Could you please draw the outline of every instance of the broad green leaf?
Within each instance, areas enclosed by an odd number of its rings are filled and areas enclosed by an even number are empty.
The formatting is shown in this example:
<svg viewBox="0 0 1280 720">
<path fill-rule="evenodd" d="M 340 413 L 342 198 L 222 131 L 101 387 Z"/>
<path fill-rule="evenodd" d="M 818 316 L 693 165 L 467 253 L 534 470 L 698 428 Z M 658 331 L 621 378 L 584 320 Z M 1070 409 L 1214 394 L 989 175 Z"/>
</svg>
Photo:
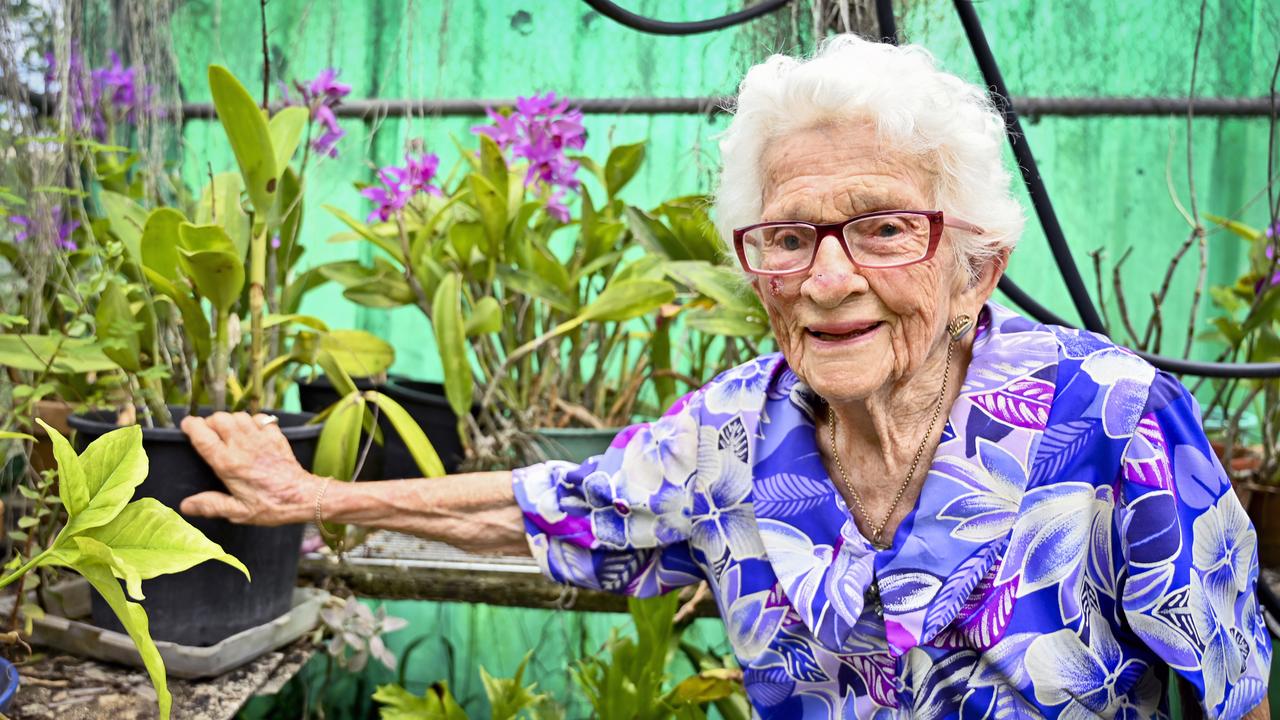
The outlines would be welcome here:
<svg viewBox="0 0 1280 720">
<path fill-rule="evenodd" d="M 1223 317 L 1216 317 L 1211 321 L 1221 334 L 1224 341 L 1232 347 L 1237 347 L 1244 341 L 1244 333 L 1240 325 L 1229 318 Z"/>
<path fill-rule="evenodd" d="M 606 188 L 610 199 L 616 197 L 620 190 L 634 177 L 645 157 L 645 142 L 619 146 L 610 151 L 604 170 Z"/>
<path fill-rule="evenodd" d="M 660 253 L 673 260 L 692 260 L 700 258 L 677 237 L 668 227 L 639 208 L 628 207 L 626 211 L 627 226 L 640 243 L 654 252 Z"/>
<path fill-rule="evenodd" d="M 284 166 L 278 192 L 279 196 L 280 210 L 283 216 L 279 232 L 280 246 L 284 251 L 297 248 L 300 230 L 302 225 L 304 202 L 302 181 L 292 167 Z M 289 267 L 289 262 L 282 262 L 279 275 L 284 278 Z"/>
<path fill-rule="evenodd" d="M 70 537 L 111 522 L 132 498 L 136 488 L 147 478 L 149 463 L 141 444 L 141 427 L 133 425 L 111 431 L 92 442 L 78 458 L 82 476 L 77 482 L 74 474 L 69 476 L 73 483 L 80 482 L 81 488 L 72 488 L 72 505 L 64 502 L 70 519 L 58 538 Z M 80 505 L 81 498 L 87 496 L 87 504 Z M 50 431 L 51 439 L 56 431 Z"/>
<path fill-rule="evenodd" d="M 225 67 L 211 64 L 208 69 L 208 76 L 213 103 L 238 163 L 251 202 L 256 213 L 264 220 L 273 208 L 278 182 L 275 154 L 268 125 L 263 113 L 248 92 Z"/>
<path fill-rule="evenodd" d="M 500 332 L 502 324 L 501 306 L 494 297 L 483 297 L 474 304 L 470 316 L 466 319 L 465 328 L 465 333 L 467 337 L 488 333 Z"/>
<path fill-rule="evenodd" d="M 383 274 L 356 285 L 348 286 L 342 293 L 347 299 L 366 307 L 391 309 L 415 304 L 416 297 L 412 289 L 401 274 Z"/>
<path fill-rule="evenodd" d="M 21 440 L 34 442 L 36 438 L 26 433 L 7 431 L 0 431 L 0 440 Z M 19 486 L 19 489 L 22 489 L 26 486 Z"/>
<path fill-rule="evenodd" d="M 362 418 L 365 407 L 365 398 L 358 393 L 344 396 L 327 416 L 317 444 L 312 471 L 317 475 L 344 481 L 353 480 L 361 439 Z"/>
<path fill-rule="evenodd" d="M 118 368 L 117 364 L 105 355 L 100 343 L 93 340 L 70 338 L 63 336 L 23 334 L 0 334 L 0 366 L 21 370 L 40 372 L 51 370 L 56 373 L 83 373 L 112 371 Z"/>
<path fill-rule="evenodd" d="M 508 169 L 505 158 L 501 150 L 493 139 L 486 135 L 478 135 L 480 146 L 480 172 L 491 184 L 495 188 L 507 188 L 510 183 L 508 176 Z"/>
<path fill-rule="evenodd" d="M 294 323 L 301 324 L 323 332 L 328 332 L 329 328 L 325 322 L 313 316 L 293 313 L 291 314 L 268 314 L 263 317 L 263 329 L 270 328 L 279 325 L 293 324 Z"/>
<path fill-rule="evenodd" d="M 59 481 L 58 488 L 59 497 L 63 506 L 72 518 L 82 512 L 89 504 L 90 496 L 84 468 L 79 457 L 65 437 L 42 419 L 36 417 L 35 422 L 44 428 L 52 444 L 54 457 L 57 464 Z"/>
<path fill-rule="evenodd" d="M 251 222 L 242 205 L 241 196 L 244 190 L 244 183 L 240 174 L 235 172 L 227 172 L 214 175 L 210 183 L 205 186 L 196 213 L 194 225 L 220 225 L 231 240 L 235 252 L 239 258 L 244 259 L 247 255 L 251 239 Z"/>
<path fill-rule="evenodd" d="M 475 209 L 480 213 L 486 236 L 489 241 L 489 250 L 488 255 L 492 257 L 496 248 L 502 244 L 507 226 L 507 201 L 505 192 L 500 192 L 489 180 L 478 174 L 474 173 L 467 177 Z"/>
<path fill-rule="evenodd" d="M 474 381 L 469 360 L 464 321 L 462 317 L 461 278 L 458 273 L 449 273 L 442 279 L 434 295 L 432 309 L 432 323 L 443 367 L 446 396 L 456 415 L 462 417 L 469 413 L 471 408 Z"/>
<path fill-rule="evenodd" d="M 104 190 L 100 195 L 109 223 L 111 232 L 123 243 L 132 261 L 142 263 L 141 246 L 141 239 L 147 220 L 147 212 L 131 198 L 115 192 Z"/>
<path fill-rule="evenodd" d="M 397 241 L 374 232 L 370 227 L 339 208 L 329 205 L 322 205 L 324 209 L 328 211 L 359 235 L 387 253 L 402 265 L 406 262 L 402 249 Z M 330 242 L 334 241 L 331 237 Z"/>
<path fill-rule="evenodd" d="M 365 394 L 368 399 L 377 405 L 406 446 L 424 477 L 444 477 L 445 470 L 433 446 L 418 423 L 412 418 L 405 409 L 389 397 L 376 391 L 370 391 Z"/>
<path fill-rule="evenodd" d="M 319 349 L 317 340 L 315 353 L 316 361 L 330 381 L 338 395 L 344 397 L 359 392 L 350 376 L 341 366 L 330 352 Z"/>
<path fill-rule="evenodd" d="M 1214 303 L 1228 312 L 1233 314 L 1247 307 L 1247 303 L 1229 288 L 1220 286 L 1214 286 L 1209 289 L 1209 293 Z"/>
<path fill-rule="evenodd" d="M 96 333 L 103 342 L 103 352 L 125 370 L 133 374 L 143 370 L 140 357 L 141 347 L 141 323 L 135 318 L 125 291 L 119 282 L 109 281 L 100 297 L 95 313 Z"/>
<path fill-rule="evenodd" d="M 575 290 L 571 282 L 567 268 L 550 250 L 545 243 L 535 236 L 531 236 L 523 254 L 520 264 L 527 272 L 547 281 L 562 294 L 569 295 Z"/>
<path fill-rule="evenodd" d="M 154 271 L 167 280 L 177 277 L 178 263 L 179 225 L 187 220 L 182 213 L 172 208 L 162 207 L 152 211 L 147 218 L 141 238 L 141 257 L 143 266 Z"/>
<path fill-rule="evenodd" d="M 184 519 L 175 511 L 153 498 L 141 498 L 126 505 L 114 519 L 105 525 L 86 531 L 79 536 L 92 538 L 110 547 L 116 558 L 140 580 L 147 580 L 162 575 L 182 572 L 208 560 L 219 560 L 239 570 L 251 581 L 249 571 L 240 560 L 229 554 Z M 129 590 L 131 596 L 140 598 L 140 587 L 137 592 Z"/>
<path fill-rule="evenodd" d="M 625 321 L 648 314 L 675 299 L 675 290 L 668 282 L 639 279 L 633 279 L 609 284 L 598 297 L 584 308 L 581 315 L 590 321 Z"/>
<path fill-rule="evenodd" d="M 720 306 L 713 308 L 691 308 L 683 313 L 689 329 L 716 335 L 753 338 L 760 336 L 770 330 L 767 321 L 762 315 L 751 313 L 729 306 Z"/>
<path fill-rule="evenodd" d="M 542 300 L 556 309 L 568 314 L 576 312 L 577 306 L 577 301 L 559 290 L 544 278 L 527 273 L 523 273 L 501 265 L 497 271 L 498 278 L 510 290 Z"/>
<path fill-rule="evenodd" d="M 665 264 L 668 276 L 722 306 L 739 307 L 750 303 L 752 292 L 741 274 L 727 267 L 713 265 L 705 261 L 676 261 Z"/>
<path fill-rule="evenodd" d="M 281 109 L 268 121 L 268 128 L 274 153 L 275 168 L 282 172 L 289 164 L 300 142 L 304 128 L 309 117 L 309 109 L 299 106 L 294 106 Z"/>
<path fill-rule="evenodd" d="M 394 362 L 395 356 L 393 347 L 387 342 L 367 331 L 350 329 L 330 330 L 321 336 L 320 347 L 322 351 L 327 352 L 348 375 L 354 377 L 375 377 L 384 374 Z"/>
<path fill-rule="evenodd" d="M 1242 326 L 1243 333 L 1247 335 L 1263 324 L 1273 322 L 1280 318 L 1280 287 L 1273 287 L 1267 291 L 1266 297 L 1247 316 Z"/>
<path fill-rule="evenodd" d="M 156 691 L 160 717 L 165 720 L 170 717 L 172 699 L 168 689 L 163 661 L 149 634 L 149 624 L 147 616 L 141 605 L 127 600 L 111 569 L 110 549 L 91 538 L 75 538 L 80 551 L 81 559 L 74 567 L 104 598 L 133 641 Z"/>
<path fill-rule="evenodd" d="M 455 255 L 461 264 L 465 267 L 470 265 L 474 250 L 478 250 L 481 256 L 486 256 L 485 231 L 484 226 L 477 222 L 460 222 L 448 227 L 448 239 Z"/>
<path fill-rule="evenodd" d="M 182 245 L 179 249 L 179 264 L 201 294 L 210 301 L 219 312 L 226 312 L 239 298 L 245 282 L 245 266 L 224 229 L 217 225 L 198 226 L 183 222 L 179 227 Z"/>
<path fill-rule="evenodd" d="M 672 698 L 676 703 L 686 705 L 699 705 L 716 701 L 730 696 L 741 687 L 734 670 L 727 669 L 703 671 L 684 680 L 673 689 Z"/>
</svg>

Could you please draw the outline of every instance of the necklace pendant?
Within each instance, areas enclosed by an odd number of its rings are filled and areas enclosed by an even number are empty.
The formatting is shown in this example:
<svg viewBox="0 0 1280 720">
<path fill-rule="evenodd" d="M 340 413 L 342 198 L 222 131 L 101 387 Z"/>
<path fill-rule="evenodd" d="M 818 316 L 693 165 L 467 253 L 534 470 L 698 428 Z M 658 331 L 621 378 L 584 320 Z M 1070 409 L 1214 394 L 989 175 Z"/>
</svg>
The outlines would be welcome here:
<svg viewBox="0 0 1280 720">
<path fill-rule="evenodd" d="M 871 540 L 870 543 L 873 548 L 878 551 L 883 551 L 891 549 L 891 544 L 887 544 L 882 542 Z"/>
<path fill-rule="evenodd" d="M 877 582 L 873 580 L 868 587 L 864 597 L 864 607 L 871 609 L 874 613 L 883 614 L 883 606 Z"/>
</svg>

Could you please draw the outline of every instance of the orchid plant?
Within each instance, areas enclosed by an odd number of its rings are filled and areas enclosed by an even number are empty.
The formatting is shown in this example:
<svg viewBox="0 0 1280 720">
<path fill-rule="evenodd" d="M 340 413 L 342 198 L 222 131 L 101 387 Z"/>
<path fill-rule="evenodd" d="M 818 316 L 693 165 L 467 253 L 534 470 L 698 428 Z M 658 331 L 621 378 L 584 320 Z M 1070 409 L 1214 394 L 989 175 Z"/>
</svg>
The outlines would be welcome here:
<svg viewBox="0 0 1280 720">
<path fill-rule="evenodd" d="M 1280 222 L 1260 230 L 1229 218 L 1207 215 L 1208 219 L 1248 244 L 1248 267 L 1232 286 L 1210 287 L 1210 299 L 1224 314 L 1213 319 L 1215 329 L 1202 334 L 1200 338 L 1217 341 L 1227 346 L 1222 358 L 1232 361 L 1280 362 L 1280 261 L 1277 247 L 1280 243 Z M 1217 437 L 1222 444 L 1223 464 L 1229 467 L 1240 467 L 1248 472 L 1248 479 L 1270 484 L 1280 483 L 1280 379 L 1214 380 L 1214 396 L 1206 409 L 1206 418 L 1222 413 L 1227 419 Z M 1256 432 L 1246 432 L 1242 429 L 1247 413 L 1257 420 Z M 1256 453 L 1246 446 L 1258 442 Z"/>
</svg>

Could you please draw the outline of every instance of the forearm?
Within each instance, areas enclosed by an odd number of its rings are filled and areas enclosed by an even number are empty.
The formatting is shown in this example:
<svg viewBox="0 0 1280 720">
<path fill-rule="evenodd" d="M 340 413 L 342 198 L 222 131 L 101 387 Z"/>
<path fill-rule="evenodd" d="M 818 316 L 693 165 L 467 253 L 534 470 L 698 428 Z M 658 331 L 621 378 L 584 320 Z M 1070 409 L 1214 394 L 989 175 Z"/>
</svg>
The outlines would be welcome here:
<svg viewBox="0 0 1280 720">
<path fill-rule="evenodd" d="M 1261 702 L 1244 716 L 1244 720 L 1270 720 L 1271 716 L 1269 708 L 1269 702 L 1268 698 L 1264 696 Z"/>
<path fill-rule="evenodd" d="M 321 498 L 320 514 L 325 521 L 401 532 L 443 542 L 471 552 L 505 554 L 528 554 L 529 550 L 523 529 L 522 514 L 514 498 L 509 471 L 452 475 L 442 478 L 371 481 L 353 483 L 330 481 Z M 312 520 L 315 512 L 313 500 L 306 520 Z"/>
</svg>

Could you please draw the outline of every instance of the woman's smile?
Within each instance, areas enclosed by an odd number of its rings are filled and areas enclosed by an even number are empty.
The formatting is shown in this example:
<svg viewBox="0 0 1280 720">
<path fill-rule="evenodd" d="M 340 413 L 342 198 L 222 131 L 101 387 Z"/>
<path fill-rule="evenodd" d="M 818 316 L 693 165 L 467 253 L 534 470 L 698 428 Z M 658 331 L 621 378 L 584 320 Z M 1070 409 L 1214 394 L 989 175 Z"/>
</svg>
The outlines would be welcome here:
<svg viewBox="0 0 1280 720">
<path fill-rule="evenodd" d="M 806 335 L 810 344 L 816 349 L 835 348 L 843 348 L 854 345 L 867 343 L 876 336 L 884 325 L 883 321 L 856 321 L 839 323 L 823 323 L 806 326 Z"/>
</svg>

